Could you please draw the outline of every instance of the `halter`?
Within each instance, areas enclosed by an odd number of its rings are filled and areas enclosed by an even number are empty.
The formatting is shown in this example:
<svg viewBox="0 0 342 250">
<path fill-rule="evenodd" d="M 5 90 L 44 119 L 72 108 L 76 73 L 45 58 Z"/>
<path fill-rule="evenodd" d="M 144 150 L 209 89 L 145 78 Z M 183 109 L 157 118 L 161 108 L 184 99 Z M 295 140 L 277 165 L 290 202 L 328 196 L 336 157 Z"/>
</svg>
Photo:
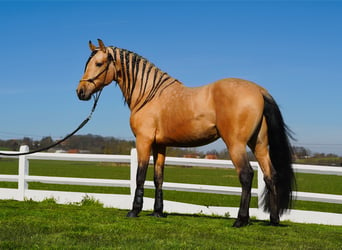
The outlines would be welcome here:
<svg viewBox="0 0 342 250">
<path fill-rule="evenodd" d="M 112 61 L 113 63 L 113 57 L 108 51 L 107 63 L 106 67 L 99 73 L 94 77 L 92 78 L 85 79 L 81 79 L 79 82 L 85 81 L 93 84 L 96 90 L 97 86 L 95 80 L 104 73 L 105 73 L 104 79 L 102 83 L 102 85 L 106 84 L 105 83 L 105 80 L 107 76 L 108 70 L 111 63 Z M 89 62 L 92 58 L 97 52 L 97 50 L 94 54 L 94 51 L 89 58 L 86 64 L 85 71 Z M 104 86 L 103 85 L 100 90 L 100 91 L 102 90 Z"/>
</svg>

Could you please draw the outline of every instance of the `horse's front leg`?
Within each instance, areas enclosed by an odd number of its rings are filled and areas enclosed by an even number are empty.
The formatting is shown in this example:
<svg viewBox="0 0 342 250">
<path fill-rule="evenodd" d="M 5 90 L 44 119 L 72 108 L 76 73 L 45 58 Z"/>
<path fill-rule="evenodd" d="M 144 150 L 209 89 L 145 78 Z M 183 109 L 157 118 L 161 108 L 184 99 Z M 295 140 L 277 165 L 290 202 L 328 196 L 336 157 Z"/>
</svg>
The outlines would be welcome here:
<svg viewBox="0 0 342 250">
<path fill-rule="evenodd" d="M 153 149 L 154 167 L 154 178 L 155 192 L 155 196 L 154 211 L 152 215 L 158 217 L 166 217 L 163 213 L 163 195 L 162 186 L 163 182 L 164 170 L 165 157 L 166 147 L 161 145 L 153 145 L 152 151 Z"/>
<path fill-rule="evenodd" d="M 149 163 L 150 154 L 151 148 L 150 144 L 146 142 L 141 144 L 137 137 L 136 145 L 137 143 L 138 162 L 138 166 L 136 180 L 136 187 L 132 210 L 128 212 L 127 217 L 137 217 L 140 212 L 141 212 L 143 205 L 144 185 L 146 177 L 147 170 Z"/>
</svg>

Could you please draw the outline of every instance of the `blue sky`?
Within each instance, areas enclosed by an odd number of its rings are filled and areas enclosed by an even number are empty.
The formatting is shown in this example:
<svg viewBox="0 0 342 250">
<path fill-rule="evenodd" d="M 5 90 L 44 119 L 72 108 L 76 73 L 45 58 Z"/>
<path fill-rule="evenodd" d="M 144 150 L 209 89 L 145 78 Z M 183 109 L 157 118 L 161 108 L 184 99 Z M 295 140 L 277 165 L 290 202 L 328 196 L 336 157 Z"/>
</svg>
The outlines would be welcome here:
<svg viewBox="0 0 342 250">
<path fill-rule="evenodd" d="M 72 131 L 88 114 L 93 103 L 79 101 L 75 92 L 78 82 L 82 75 L 85 63 L 89 55 L 88 40 L 102 39 L 105 44 L 129 49 L 147 58 L 160 68 L 189 86 L 200 86 L 225 77 L 238 77 L 253 81 L 267 88 L 277 101 L 289 126 L 295 133 L 297 140 L 294 145 L 308 148 L 315 152 L 330 152 L 342 155 L 342 101 L 342 2 L 311 1 L 245 1 L 241 2 L 221 1 L 178 1 L 174 2 L 160 1 L 59 1 L 0 1 L 0 47 L 1 51 L 0 104 L 1 108 L 0 129 L 0 139 L 29 137 L 40 140 L 45 135 L 60 138 Z M 91 121 L 79 134 L 89 133 L 126 139 L 134 139 L 129 127 L 129 109 L 125 106 L 119 88 L 113 83 L 103 91 L 98 107 Z M 219 149 L 224 147 L 220 142 L 210 146 Z"/>
</svg>

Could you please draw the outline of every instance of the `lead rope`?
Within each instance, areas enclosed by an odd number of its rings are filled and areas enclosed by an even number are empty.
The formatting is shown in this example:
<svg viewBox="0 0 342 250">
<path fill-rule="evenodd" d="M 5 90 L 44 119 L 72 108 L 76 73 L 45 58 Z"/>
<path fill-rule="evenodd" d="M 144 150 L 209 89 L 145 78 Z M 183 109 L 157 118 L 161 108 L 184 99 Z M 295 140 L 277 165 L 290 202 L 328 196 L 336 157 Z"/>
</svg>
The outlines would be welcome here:
<svg viewBox="0 0 342 250">
<path fill-rule="evenodd" d="M 26 155 L 35 153 L 43 151 L 45 151 L 60 144 L 72 136 L 76 133 L 82 128 L 86 125 L 91 118 L 95 110 L 100 96 L 102 91 L 102 89 L 92 96 L 94 97 L 94 103 L 90 113 L 88 117 L 72 132 L 64 137 L 64 138 L 46 147 L 34 150 L 28 152 L 16 153 L 6 153 L 0 152 L 0 155 L 9 156 L 15 156 Z"/>
</svg>

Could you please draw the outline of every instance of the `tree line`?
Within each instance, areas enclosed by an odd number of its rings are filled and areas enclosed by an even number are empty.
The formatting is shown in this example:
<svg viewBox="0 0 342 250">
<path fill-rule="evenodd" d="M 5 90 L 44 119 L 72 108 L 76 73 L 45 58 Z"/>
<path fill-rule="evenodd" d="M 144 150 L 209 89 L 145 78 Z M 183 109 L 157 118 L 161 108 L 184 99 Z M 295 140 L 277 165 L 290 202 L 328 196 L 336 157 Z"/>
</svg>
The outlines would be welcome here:
<svg viewBox="0 0 342 250">
<path fill-rule="evenodd" d="M 98 154 L 120 154 L 124 155 L 130 154 L 131 149 L 135 147 L 135 140 L 126 140 L 120 139 L 113 137 L 106 137 L 98 135 L 88 134 L 86 135 L 75 135 L 70 138 L 62 143 L 53 148 L 49 150 L 50 152 L 61 151 L 68 151 Z M 46 147 L 56 142 L 51 136 L 47 136 L 39 140 L 34 140 L 28 137 L 25 137 L 21 139 L 0 140 L 0 149 L 5 150 L 18 151 L 21 145 L 25 145 L 29 146 L 30 150 L 33 150 Z M 194 148 L 183 148 L 169 147 L 167 153 L 169 156 L 182 157 L 185 155 L 190 155 L 195 156 L 202 157 L 206 154 L 198 151 Z M 226 153 L 222 152 L 213 151 L 208 153 L 216 154 L 217 156 L 221 155 L 223 159 Z"/>
<path fill-rule="evenodd" d="M 135 147 L 135 140 L 126 140 L 113 137 L 106 137 L 98 135 L 88 134 L 86 135 L 75 135 L 59 145 L 50 150 L 53 152 L 57 151 L 74 152 L 101 154 L 116 154 L 125 155 L 130 154 L 130 150 Z M 309 149 L 302 147 L 293 147 L 293 155 L 297 162 L 312 164 L 335 165 L 342 165 L 342 158 L 334 154 L 312 153 Z M 0 150 L 8 150 L 17 151 L 21 145 L 28 145 L 31 150 L 47 147 L 55 142 L 50 135 L 38 140 L 34 140 L 28 137 L 20 139 L 0 140 Z M 168 147 L 167 151 L 167 155 L 177 157 L 194 157 L 203 158 L 209 155 L 214 156 L 218 159 L 230 159 L 230 157 L 227 149 L 217 150 L 211 150 L 204 152 L 200 151 L 196 148 L 184 148 Z M 250 152 L 247 153 L 250 160 L 255 160 L 254 155 Z"/>
<path fill-rule="evenodd" d="M 119 139 L 112 137 L 105 137 L 97 135 L 87 134 L 89 135 L 75 135 L 53 148 L 48 151 L 54 152 L 57 151 L 75 151 L 98 154 L 129 154 L 131 149 L 131 148 L 135 147 L 135 141 L 125 140 Z M 29 146 L 30 150 L 33 150 L 46 147 L 56 142 L 51 136 L 47 136 L 42 138 L 41 140 L 34 140 L 28 137 L 20 139 L 0 140 L 0 148 L 14 151 L 18 150 L 21 145 L 25 145 Z"/>
</svg>

